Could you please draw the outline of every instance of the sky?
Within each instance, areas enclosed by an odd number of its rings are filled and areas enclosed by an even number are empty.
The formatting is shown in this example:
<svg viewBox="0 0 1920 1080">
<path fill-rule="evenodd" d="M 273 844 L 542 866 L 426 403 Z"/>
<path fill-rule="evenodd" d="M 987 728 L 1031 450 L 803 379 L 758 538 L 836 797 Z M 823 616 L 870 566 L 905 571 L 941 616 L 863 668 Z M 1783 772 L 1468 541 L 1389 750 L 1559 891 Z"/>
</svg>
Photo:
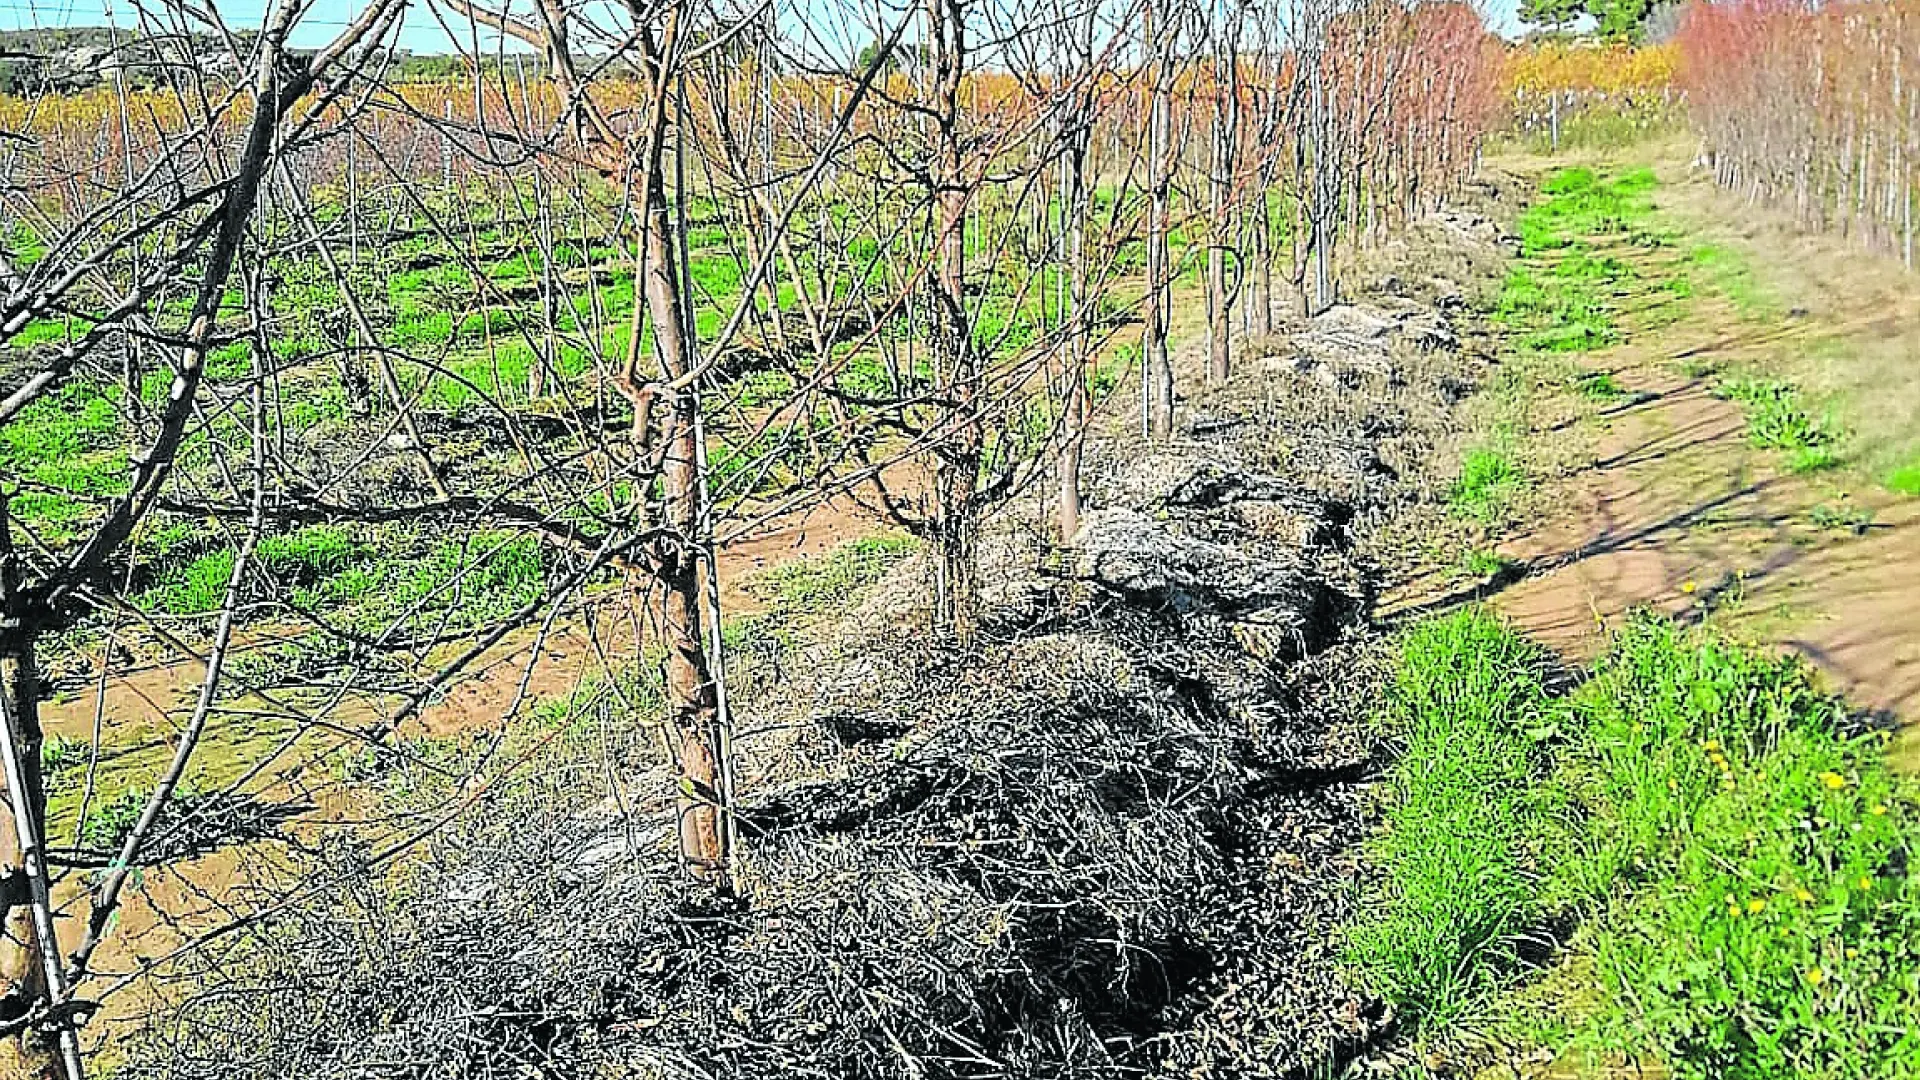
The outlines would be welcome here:
<svg viewBox="0 0 1920 1080">
<path fill-rule="evenodd" d="M 56 27 L 117 25 L 128 29 L 138 24 L 139 0 L 0 0 L 0 30 Z M 296 46 L 316 46 L 331 38 L 364 6 L 365 0 L 314 0 L 311 12 L 301 21 L 292 43 Z M 411 4 L 399 40 L 401 47 L 420 54 L 452 52 L 452 42 L 423 2 Z M 235 29 L 258 27 L 273 0 L 216 0 L 215 6 L 229 26 Z M 1512 36 L 1520 27 L 1515 11 L 1517 0 L 1479 0 L 1479 5 L 1494 30 Z M 489 50 L 498 44 L 490 35 L 482 35 L 481 47 Z"/>
</svg>

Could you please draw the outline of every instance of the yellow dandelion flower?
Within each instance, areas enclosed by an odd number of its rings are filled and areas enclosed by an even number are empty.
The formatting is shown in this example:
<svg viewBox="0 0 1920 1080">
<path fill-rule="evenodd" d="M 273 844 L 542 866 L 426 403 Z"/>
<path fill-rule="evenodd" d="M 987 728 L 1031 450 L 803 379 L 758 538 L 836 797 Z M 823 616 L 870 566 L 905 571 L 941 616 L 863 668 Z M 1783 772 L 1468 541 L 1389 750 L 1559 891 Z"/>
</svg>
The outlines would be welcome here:
<svg viewBox="0 0 1920 1080">
<path fill-rule="evenodd" d="M 1804 888 L 1797 888 L 1794 895 L 1796 899 L 1804 903 L 1811 902 L 1815 899 L 1814 895 L 1808 890 Z"/>
<path fill-rule="evenodd" d="M 1871 890 L 1873 883 L 1869 877 L 1864 876 L 1859 879 L 1857 884 L 1860 891 L 1867 891 Z"/>
<path fill-rule="evenodd" d="M 1829 789 L 1837 790 L 1846 787 L 1848 782 L 1846 778 L 1836 773 L 1830 772 L 1824 772 L 1818 775 L 1822 783 Z"/>
<path fill-rule="evenodd" d="M 1765 901 L 1758 899 L 1753 899 L 1748 902 L 1746 906 L 1747 912 L 1751 914 L 1758 914 L 1764 911 L 1766 906 Z"/>
<path fill-rule="evenodd" d="M 1697 591 L 1698 585 L 1696 581 L 1692 580 L 1686 580 L 1680 587 L 1680 591 L 1684 594 L 1691 594 Z"/>
<path fill-rule="evenodd" d="M 1805 973 L 1805 978 L 1809 985 L 1817 987 L 1823 983 L 1825 979 L 1825 975 L 1821 968 L 1816 967 L 1809 970 Z"/>
<path fill-rule="evenodd" d="M 1850 947 L 1845 949 L 1845 955 L 1847 959 L 1857 959 L 1859 955 L 1859 952 L 1857 948 Z"/>
<path fill-rule="evenodd" d="M 1888 811 L 1888 807 L 1882 803 L 1877 803 L 1868 810 L 1870 814 L 1876 816 L 1884 816 Z"/>
<path fill-rule="evenodd" d="M 1719 751 L 1722 745 L 1716 740 L 1712 739 L 1706 739 L 1701 744 L 1702 749 L 1711 753 Z"/>
</svg>

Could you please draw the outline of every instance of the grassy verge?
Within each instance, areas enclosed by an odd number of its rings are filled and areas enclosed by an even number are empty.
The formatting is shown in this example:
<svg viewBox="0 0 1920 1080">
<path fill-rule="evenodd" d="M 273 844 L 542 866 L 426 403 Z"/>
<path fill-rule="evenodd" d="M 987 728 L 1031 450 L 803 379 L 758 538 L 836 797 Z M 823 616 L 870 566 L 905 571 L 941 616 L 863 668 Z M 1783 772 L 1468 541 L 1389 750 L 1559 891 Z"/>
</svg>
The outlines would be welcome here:
<svg viewBox="0 0 1920 1080">
<path fill-rule="evenodd" d="M 1920 881 L 1908 875 L 1920 824 L 1913 786 L 1885 768 L 1881 736 L 1853 731 L 1844 704 L 1818 691 L 1802 664 L 1647 617 L 1630 623 L 1579 689 L 1556 696 L 1542 686 L 1539 655 L 1483 612 L 1464 611 L 1412 630 L 1400 645 L 1391 717 L 1404 751 L 1390 778 L 1386 826 L 1373 850 L 1382 876 L 1348 944 L 1349 961 L 1428 1036 L 1445 1040 L 1460 1017 L 1508 1012 L 1507 1038 L 1545 1046 L 1565 1060 L 1656 1062 L 1680 1077 L 1906 1077 L 1920 1074 Z M 1567 984 L 1550 1009 L 1517 1009 L 1506 995 L 1536 979 Z"/>
<path fill-rule="evenodd" d="M 1547 801 L 1555 794 L 1536 782 L 1544 764 L 1538 750 L 1550 701 L 1540 674 L 1540 655 L 1483 613 L 1424 624 L 1405 637 L 1393 687 L 1393 733 L 1401 745 L 1401 763 L 1390 779 L 1386 821 L 1371 854 L 1385 874 L 1366 916 L 1352 931 L 1348 955 L 1374 990 L 1426 1023 L 1443 1027 L 1478 1005 L 1519 969 L 1522 937 L 1543 915 L 1539 865 L 1556 811 Z"/>
</svg>

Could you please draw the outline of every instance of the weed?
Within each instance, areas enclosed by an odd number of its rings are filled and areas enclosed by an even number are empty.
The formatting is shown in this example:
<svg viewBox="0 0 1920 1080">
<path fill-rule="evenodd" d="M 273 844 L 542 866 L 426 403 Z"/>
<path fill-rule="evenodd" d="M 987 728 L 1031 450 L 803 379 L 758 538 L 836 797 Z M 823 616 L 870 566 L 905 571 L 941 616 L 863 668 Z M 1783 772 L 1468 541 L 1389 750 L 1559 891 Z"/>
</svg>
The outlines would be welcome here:
<svg viewBox="0 0 1920 1080">
<path fill-rule="evenodd" d="M 1801 663 L 1641 617 L 1631 622 L 1574 703 L 1574 731 L 1559 780 L 1577 794 L 1588 815 L 1582 857 L 1566 860 L 1562 874 L 1594 915 L 1580 943 L 1606 993 L 1587 1039 L 1602 1049 L 1656 1055 L 1682 1077 L 1854 1077 L 1904 1075 L 1920 1058 L 1920 1038 L 1906 1021 L 1920 1005 L 1920 959 L 1910 947 L 1920 923 L 1920 887 L 1906 876 L 1915 831 L 1911 793 L 1887 772 L 1875 738 L 1847 735 L 1845 704 L 1818 691 Z"/>
<path fill-rule="evenodd" d="M 150 587 L 134 597 L 135 605 L 146 611 L 179 616 L 203 615 L 219 610 L 224 603 L 228 583 L 233 574 L 235 553 L 231 548 L 222 548 L 200 556 L 184 566 L 169 569 Z"/>
<path fill-rule="evenodd" d="M 860 353 L 848 357 L 838 374 L 838 382 L 843 392 L 857 397 L 878 400 L 887 399 L 895 393 L 895 378 L 879 356 L 871 353 Z"/>
<path fill-rule="evenodd" d="M 1480 447 L 1468 450 L 1463 459 L 1461 474 L 1449 492 L 1449 501 L 1456 511 L 1480 521 L 1491 523 L 1502 517 L 1524 484 L 1524 475 L 1505 453 L 1492 447 Z"/>
<path fill-rule="evenodd" d="M 4 343 L 11 348 L 24 350 L 46 343 L 62 343 L 70 340 L 75 332 L 84 332 L 85 326 L 75 326 L 72 320 L 65 318 L 48 318 L 30 321 Z"/>
<path fill-rule="evenodd" d="M 356 558 L 356 544 L 346 529 L 336 526 L 313 526 L 291 533 L 265 537 L 258 543 L 257 552 L 262 567 L 276 578 L 307 585 L 344 569 Z"/>
<path fill-rule="evenodd" d="M 127 789 L 99 801 L 92 806 L 81 824 L 79 837 L 82 844 L 95 851 L 116 853 L 138 821 L 152 795 L 148 791 Z M 208 797 L 183 784 L 172 792 L 159 818 L 163 832 L 166 823 L 184 816 L 208 801 Z"/>
<path fill-rule="evenodd" d="M 722 647 L 728 657 L 759 659 L 778 657 L 791 649 L 795 643 L 793 632 L 784 625 L 785 621 L 776 615 L 749 615 L 723 621 L 722 630 Z"/>
<path fill-rule="evenodd" d="M 1575 380 L 1574 384 L 1577 391 L 1584 396 L 1599 401 L 1612 401 L 1625 396 L 1625 392 L 1617 383 L 1610 372 L 1600 371 L 1582 372 Z"/>
<path fill-rule="evenodd" d="M 1823 503 L 1814 507 L 1809 513 L 1809 519 L 1815 527 L 1829 531 L 1847 531 L 1857 536 L 1864 535 L 1872 526 L 1875 515 L 1871 509 L 1857 506 L 1843 506 L 1836 508 Z"/>
<path fill-rule="evenodd" d="M 794 379 L 785 372 L 777 370 L 762 370 L 748 373 L 736 382 L 737 403 L 743 408 L 754 408 L 774 405 L 786 399 L 795 389 Z"/>
<path fill-rule="evenodd" d="M 1790 468 L 1797 473 L 1815 471 L 1836 465 L 1839 460 L 1834 448 L 1836 437 L 1832 430 L 1815 419 L 1801 406 L 1798 391 L 1788 383 L 1751 379 L 1737 379 L 1724 381 L 1716 390 L 1719 395 L 1742 405 L 1746 418 L 1749 441 L 1758 448 L 1782 450 L 1790 455 Z"/>
<path fill-rule="evenodd" d="M 387 344 L 404 351 L 438 349 L 451 343 L 454 337 L 453 316 L 445 311 L 426 311 L 417 314 L 406 316 L 397 321 L 387 334 Z"/>
<path fill-rule="evenodd" d="M 530 717 L 541 728 L 565 728 L 608 710 L 618 709 L 622 715 L 640 718 L 656 717 L 666 707 L 665 682 L 660 670 L 660 655 L 649 654 L 636 663 L 623 666 L 615 677 L 610 679 L 603 674 L 596 674 L 585 679 L 569 693 L 543 699 L 533 706 Z"/>
<path fill-rule="evenodd" d="M 1414 628 L 1399 645 L 1392 714 L 1406 747 L 1389 780 L 1393 795 L 1384 830 L 1372 849 L 1386 880 L 1350 939 L 1348 960 L 1430 1032 L 1511 979 L 1515 936 L 1544 920 L 1579 920 L 1556 977 L 1598 982 L 1598 992 L 1569 993 L 1551 1023 L 1529 1015 L 1519 1025 L 1600 1060 L 1654 1060 L 1676 1077 L 1909 1077 L 1920 1060 L 1920 1037 L 1908 1020 L 1920 1006 L 1920 882 L 1908 875 L 1919 830 L 1913 786 L 1888 772 L 1877 736 L 1851 733 L 1845 704 L 1821 692 L 1802 663 L 1643 614 L 1629 621 L 1585 683 L 1562 699 L 1543 690 L 1538 656 L 1486 614 L 1469 610 Z"/>
<path fill-rule="evenodd" d="M 1511 560 L 1490 549 L 1472 549 L 1464 554 L 1461 560 L 1461 570 L 1469 576 L 1477 578 L 1490 578 L 1498 575 L 1512 565 Z"/>
<path fill-rule="evenodd" d="M 54 734 L 44 739 L 41 746 L 41 771 L 47 783 L 56 783 L 62 773 L 86 762 L 89 756 L 90 744 L 84 740 Z"/>
</svg>

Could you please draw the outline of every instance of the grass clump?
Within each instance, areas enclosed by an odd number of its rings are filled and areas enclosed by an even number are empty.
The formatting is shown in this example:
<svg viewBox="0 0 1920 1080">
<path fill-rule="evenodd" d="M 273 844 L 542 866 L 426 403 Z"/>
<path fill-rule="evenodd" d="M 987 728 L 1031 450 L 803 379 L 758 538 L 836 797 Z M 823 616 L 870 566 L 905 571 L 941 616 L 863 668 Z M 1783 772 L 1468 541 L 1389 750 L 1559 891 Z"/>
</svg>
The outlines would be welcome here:
<svg viewBox="0 0 1920 1080">
<path fill-rule="evenodd" d="M 1391 730 L 1401 745 L 1400 759 L 1389 778 L 1385 824 L 1370 853 L 1385 872 L 1377 896 L 1349 937 L 1346 956 L 1370 987 L 1428 1024 L 1443 1026 L 1481 1001 L 1518 969 L 1520 936 L 1542 915 L 1540 880 L 1545 824 L 1556 819 L 1550 791 L 1539 785 L 1539 742 L 1551 725 L 1540 654 L 1480 609 L 1467 609 L 1416 628 L 1400 644 L 1391 696 Z"/>
<path fill-rule="evenodd" d="M 62 774 L 86 763 L 90 752 L 90 744 L 85 740 L 56 734 L 46 737 L 42 742 L 40 755 L 42 775 L 48 784 L 56 782 Z"/>
<path fill-rule="evenodd" d="M 1598 401 L 1613 401 L 1625 396 L 1625 392 L 1618 384 L 1611 372 L 1601 371 L 1582 372 L 1574 381 L 1575 388 L 1582 396 Z"/>
<path fill-rule="evenodd" d="M 1845 531 L 1857 536 L 1865 535 L 1873 526 L 1875 514 L 1869 508 L 1849 505 L 1833 506 L 1822 503 L 1809 510 L 1809 519 L 1815 527 L 1827 531 Z"/>
<path fill-rule="evenodd" d="M 1497 552 L 1490 549 L 1474 549 L 1465 553 L 1461 560 L 1461 570 L 1469 576 L 1479 578 L 1488 578 L 1498 575 L 1512 565 L 1511 561 Z"/>
<path fill-rule="evenodd" d="M 1717 389 L 1720 395 L 1741 405 L 1745 414 L 1749 441 L 1756 447 L 1783 451 L 1789 455 L 1789 467 L 1796 472 L 1818 471 L 1838 464 L 1837 437 L 1831 427 L 1813 417 L 1802 405 L 1798 391 L 1789 383 L 1755 379 L 1737 379 L 1724 382 Z"/>
<path fill-rule="evenodd" d="M 1897 494 L 1912 496 L 1920 496 L 1920 459 L 1911 463 L 1897 467 L 1888 474 L 1885 483 L 1886 487 Z"/>
<path fill-rule="evenodd" d="M 1463 458 L 1461 474 L 1448 493 L 1448 501 L 1457 512 L 1483 522 L 1492 523 L 1503 516 L 1525 483 L 1524 474 L 1505 453 L 1495 447 L 1477 447 L 1467 451 Z"/>
<path fill-rule="evenodd" d="M 1910 870 L 1920 826 L 1913 785 L 1886 768 L 1880 735 L 1859 732 L 1843 703 L 1820 690 L 1802 663 L 1647 615 L 1631 619 L 1583 685 L 1558 697 L 1541 688 L 1539 657 L 1489 616 L 1468 610 L 1415 628 L 1400 643 L 1394 686 L 1394 716 L 1406 747 L 1388 782 L 1393 793 L 1384 830 L 1372 850 L 1385 878 L 1364 921 L 1350 933 L 1349 960 L 1430 1035 L 1512 979 L 1528 931 L 1555 924 L 1578 926 L 1558 947 L 1556 981 L 1579 983 L 1549 1020 L 1530 1014 L 1508 1025 L 1508 1036 L 1597 1062 L 1639 1061 L 1681 1078 L 1889 1078 L 1920 1075 L 1920 898 Z"/>
<path fill-rule="evenodd" d="M 224 603 L 228 584 L 233 575 L 235 552 L 232 548 L 223 548 L 201 555 L 186 564 L 167 568 L 153 585 L 133 598 L 137 607 L 149 612 L 180 616 L 196 616 L 218 611 Z"/>
</svg>

